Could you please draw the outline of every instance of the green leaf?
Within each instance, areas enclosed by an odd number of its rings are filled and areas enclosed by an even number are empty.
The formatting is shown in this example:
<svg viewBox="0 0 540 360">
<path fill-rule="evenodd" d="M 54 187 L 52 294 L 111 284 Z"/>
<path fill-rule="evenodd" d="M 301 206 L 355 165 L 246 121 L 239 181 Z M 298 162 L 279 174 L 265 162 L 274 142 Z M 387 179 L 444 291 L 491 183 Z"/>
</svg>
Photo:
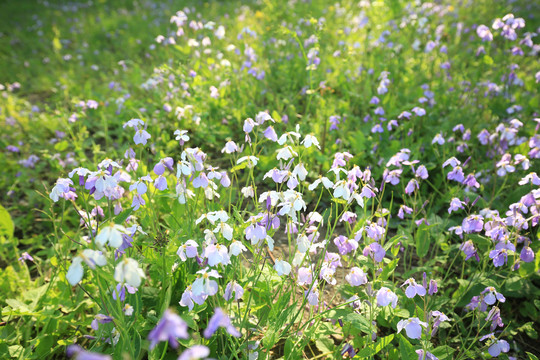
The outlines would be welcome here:
<svg viewBox="0 0 540 360">
<path fill-rule="evenodd" d="M 426 224 L 421 224 L 418 229 L 416 235 L 416 252 L 419 257 L 422 258 L 426 256 L 428 252 L 429 248 L 429 241 L 430 239 L 429 228 Z"/>
<path fill-rule="evenodd" d="M 483 59 L 485 64 L 488 65 L 492 65 L 494 64 L 494 60 L 488 55 L 484 55 L 484 58 Z"/>
<path fill-rule="evenodd" d="M 281 122 L 281 116 L 277 113 L 278 112 L 274 110 L 273 112 L 272 110 L 271 116 L 273 120 L 277 122 Z"/>
<path fill-rule="evenodd" d="M 334 343 L 330 338 L 324 337 L 326 338 L 321 338 L 315 341 L 315 344 L 318 349 L 323 353 L 328 353 L 333 352 L 334 348 Z"/>
<path fill-rule="evenodd" d="M 381 274 L 381 280 L 383 281 L 388 279 L 389 277 L 394 271 L 397 266 L 398 262 L 401 259 L 397 258 L 393 260 L 386 266 L 385 266 Z"/>
<path fill-rule="evenodd" d="M 377 339 L 379 340 L 373 345 L 374 344 L 372 344 L 358 352 L 354 359 L 362 359 L 375 355 L 389 345 L 392 341 L 394 337 L 394 334 L 392 334 L 385 337 Z"/>
<path fill-rule="evenodd" d="M 115 220 L 114 220 L 116 224 L 123 224 L 132 212 L 134 208 L 130 208 L 121 212 L 118 216 L 116 216 Z"/>
<path fill-rule="evenodd" d="M 409 318 L 410 316 L 410 312 L 406 309 L 400 308 L 402 309 L 395 310 L 393 315 L 401 318 Z"/>
<path fill-rule="evenodd" d="M 231 174 L 238 171 L 243 169 L 247 167 L 247 162 L 243 162 L 235 166 L 229 170 Z"/>
<path fill-rule="evenodd" d="M 532 322 L 527 322 L 527 323 L 521 326 L 517 329 L 520 332 L 525 332 L 526 335 L 531 338 L 536 340 L 537 338 L 538 340 L 538 334 L 534 327 L 534 323 Z"/>
<path fill-rule="evenodd" d="M 445 345 L 444 346 L 440 346 L 431 351 L 435 356 L 439 358 L 439 360 L 443 360 L 447 359 L 449 360 L 453 358 L 453 354 L 455 351 L 455 349 L 449 346 Z"/>
<path fill-rule="evenodd" d="M 401 334 L 399 334 L 399 345 L 400 359 L 405 360 L 413 360 L 418 357 L 415 353 L 415 350 L 412 344 Z"/>
<path fill-rule="evenodd" d="M 355 313 L 350 313 L 345 317 L 345 321 L 349 323 L 355 328 L 366 334 L 370 335 L 372 331 L 370 325 L 369 320 L 363 316 L 359 314 Z"/>
<path fill-rule="evenodd" d="M 283 311 L 280 311 L 280 314 L 275 321 L 271 322 L 269 327 L 263 339 L 263 343 L 265 347 L 269 347 L 274 345 L 279 339 L 278 333 L 284 325 L 289 319 L 296 310 L 297 305 L 293 304 L 288 307 Z"/>
<path fill-rule="evenodd" d="M 298 350 L 298 348 L 295 348 L 295 345 L 293 340 L 290 337 L 286 339 L 284 347 L 284 358 L 287 359 L 291 359 L 296 357 L 294 356 Z"/>
<path fill-rule="evenodd" d="M 68 148 L 69 144 L 66 140 L 64 140 L 59 142 L 54 145 L 54 149 L 59 152 L 63 152 L 64 151 Z"/>
<path fill-rule="evenodd" d="M 0 206 L 0 236 L 3 236 L 9 239 L 13 236 L 14 232 L 14 224 L 9 213 L 8 212 L 1 204 Z"/>
</svg>

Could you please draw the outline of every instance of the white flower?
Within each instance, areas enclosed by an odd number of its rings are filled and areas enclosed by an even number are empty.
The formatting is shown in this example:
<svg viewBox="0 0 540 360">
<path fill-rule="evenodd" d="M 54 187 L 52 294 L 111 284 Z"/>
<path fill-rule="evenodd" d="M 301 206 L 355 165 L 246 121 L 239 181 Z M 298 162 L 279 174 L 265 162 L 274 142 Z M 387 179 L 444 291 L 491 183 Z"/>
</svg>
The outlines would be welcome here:
<svg viewBox="0 0 540 360">
<path fill-rule="evenodd" d="M 186 142 L 190 140 L 190 137 L 187 135 L 188 131 L 186 130 L 176 130 L 174 133 L 175 136 L 176 134 L 176 140 Z"/>
<path fill-rule="evenodd" d="M 313 145 L 320 149 L 320 146 L 318 141 L 316 137 L 310 134 L 307 134 L 304 139 L 301 143 L 302 144 L 307 148 L 311 147 Z"/>
<path fill-rule="evenodd" d="M 110 225 L 103 228 L 98 234 L 95 239 L 95 241 L 99 248 L 102 248 L 105 244 L 109 243 L 109 245 L 115 248 L 119 248 L 123 243 L 122 234 L 126 234 L 127 230 L 122 226 L 117 224 L 111 223 Z"/>
<path fill-rule="evenodd" d="M 82 279 L 84 271 L 82 264 L 83 259 L 79 257 L 75 257 L 66 274 L 66 278 L 71 285 L 74 286 L 79 283 Z"/>
<path fill-rule="evenodd" d="M 193 198 L 195 194 L 191 190 L 186 188 L 184 184 L 181 183 L 177 184 L 176 189 L 178 200 L 180 204 L 185 204 L 187 201 L 187 199 Z"/>
<path fill-rule="evenodd" d="M 225 222 L 229 220 L 229 216 L 226 211 L 222 210 L 217 211 L 207 213 L 208 216 L 208 220 L 213 224 L 218 220 L 220 220 L 220 222 Z"/>
<path fill-rule="evenodd" d="M 360 207 L 364 208 L 364 201 L 362 196 L 356 192 L 354 192 L 349 200 L 349 202 L 352 202 L 353 199 L 357 201 L 357 203 Z"/>
<path fill-rule="evenodd" d="M 274 119 L 267 113 L 265 112 L 259 112 L 256 116 L 255 121 L 260 125 L 261 125 L 266 121 L 271 121 L 275 123 Z"/>
<path fill-rule="evenodd" d="M 216 270 L 209 270 L 209 268 L 202 269 L 204 270 L 197 271 L 197 274 L 203 274 L 196 279 L 192 285 L 192 294 L 197 297 L 203 295 L 212 296 L 216 294 L 218 290 L 218 285 L 216 281 L 209 278 L 222 278 Z"/>
<path fill-rule="evenodd" d="M 242 194 L 247 198 L 250 197 L 254 197 L 254 190 L 252 185 L 249 186 L 245 187 L 244 186 L 241 190 Z"/>
<path fill-rule="evenodd" d="M 58 202 L 59 198 L 63 196 L 63 194 L 68 193 L 70 190 L 70 185 L 74 185 L 73 184 L 72 180 L 64 178 L 59 178 L 61 179 L 58 179 L 49 196 L 54 202 Z"/>
<path fill-rule="evenodd" d="M 125 315 L 127 316 L 131 316 L 133 314 L 134 308 L 129 304 L 125 304 L 124 308 L 123 309 Z"/>
<path fill-rule="evenodd" d="M 97 251 L 90 249 L 85 249 L 80 256 L 91 269 L 95 269 L 95 265 L 102 266 L 106 265 L 107 263 L 106 259 L 102 252 L 101 251 Z"/>
<path fill-rule="evenodd" d="M 121 168 L 121 166 L 116 162 L 110 159 L 105 159 L 99 163 L 98 166 L 101 169 L 106 169 L 110 167 Z"/>
<path fill-rule="evenodd" d="M 177 163 L 177 175 L 176 173 L 177 178 L 179 178 L 183 175 L 186 176 L 190 176 L 192 172 L 192 168 L 189 162 L 184 160 Z"/>
<path fill-rule="evenodd" d="M 292 140 L 292 136 L 296 137 L 297 139 L 300 138 L 301 135 L 297 132 L 296 132 L 290 131 L 292 132 L 287 132 L 281 135 L 279 139 L 278 140 L 278 144 L 280 145 L 284 145 L 288 138 Z M 297 131 L 298 131 L 298 125 L 297 127 Z"/>
<path fill-rule="evenodd" d="M 282 160 L 287 160 L 293 157 L 294 156 L 298 156 L 298 155 L 290 146 L 286 145 L 285 147 L 279 150 L 278 149 L 277 160 L 284 159 Z"/>
<path fill-rule="evenodd" d="M 296 266 L 294 267 L 299 267 L 302 263 L 303 262 L 305 257 L 306 257 L 306 254 L 298 251 L 295 254 L 294 259 L 293 257 L 292 265 Z"/>
<path fill-rule="evenodd" d="M 221 24 L 216 30 L 214 34 L 219 39 L 223 39 L 225 35 L 225 29 Z"/>
<path fill-rule="evenodd" d="M 304 234 L 302 234 L 298 236 L 297 241 L 298 248 L 298 252 L 304 254 L 310 249 L 311 243 L 309 240 L 309 238 Z"/>
<path fill-rule="evenodd" d="M 302 181 L 304 181 L 305 180 L 308 173 L 303 164 L 304 163 L 298 163 L 300 164 L 296 165 L 292 173 L 294 175 L 292 176 L 296 176 Z"/>
<path fill-rule="evenodd" d="M 331 180 L 330 180 L 326 177 L 319 177 L 319 178 L 309 185 L 308 189 L 311 191 L 312 191 L 319 186 L 318 185 L 322 182 L 323 186 L 327 189 L 332 188 L 334 185 Z"/>
<path fill-rule="evenodd" d="M 233 234 L 233 229 L 231 226 L 224 222 L 221 222 L 213 231 L 214 233 L 221 232 L 224 238 L 228 240 L 232 240 Z"/>
<path fill-rule="evenodd" d="M 274 241 L 268 234 L 265 239 L 267 242 L 268 249 L 271 251 L 273 251 L 274 247 Z M 253 244 L 253 241 L 252 242 Z"/>
<path fill-rule="evenodd" d="M 342 198 L 345 200 L 349 200 L 351 193 L 349 188 L 347 185 L 347 181 L 343 180 L 341 180 L 334 185 L 334 191 L 333 196 L 336 198 Z"/>
<path fill-rule="evenodd" d="M 107 262 L 105 256 L 99 251 L 89 249 L 85 249 L 79 256 L 75 257 L 66 274 L 66 278 L 71 285 L 74 286 L 79 283 L 82 279 L 84 272 L 83 266 L 82 265 L 83 261 L 92 269 L 94 269 L 96 265 L 100 266 L 104 266 Z"/>
<path fill-rule="evenodd" d="M 279 276 L 288 275 L 289 275 L 291 270 L 291 266 L 288 262 L 281 260 L 279 260 L 275 262 L 274 268 L 277 272 Z"/>
<path fill-rule="evenodd" d="M 248 168 L 252 168 L 257 165 L 259 158 L 258 158 L 254 156 L 244 156 L 237 160 L 237 164 L 239 164 L 246 161 L 248 162 L 247 164 Z"/>
<path fill-rule="evenodd" d="M 91 171 L 85 168 L 79 167 L 74 169 L 67 175 L 71 178 L 76 174 L 79 176 L 85 177 L 87 175 L 91 173 Z"/>
<path fill-rule="evenodd" d="M 268 191 L 270 192 L 265 192 L 260 195 L 259 198 L 259 203 L 266 202 L 268 197 L 270 197 L 271 201 L 271 205 L 272 207 L 276 206 L 278 202 L 280 199 L 280 195 L 278 192 L 274 191 Z"/>
<path fill-rule="evenodd" d="M 247 251 L 247 249 L 240 241 L 234 240 L 231 244 L 229 248 L 229 255 L 232 255 L 237 256 L 244 251 Z"/>
<path fill-rule="evenodd" d="M 234 141 L 228 141 L 225 145 L 221 152 L 224 153 L 224 152 L 229 154 L 234 152 L 238 152 L 239 150 L 238 146 L 237 145 Z"/>
<path fill-rule="evenodd" d="M 311 223 L 315 222 L 322 223 L 324 219 L 323 218 L 321 214 L 315 211 L 316 212 L 310 212 L 307 217 L 307 220 Z"/>
<path fill-rule="evenodd" d="M 291 217 L 293 221 L 297 221 L 296 212 L 306 208 L 305 202 L 302 198 L 302 194 L 293 190 L 289 189 L 281 194 L 282 202 L 277 206 L 281 207 L 280 212 L 279 210 L 279 215 L 283 215 L 287 214 Z"/>
<path fill-rule="evenodd" d="M 126 283 L 131 286 L 135 287 L 139 287 L 141 283 L 142 278 L 146 278 L 144 272 L 139 266 L 138 262 L 131 258 L 126 258 L 119 263 L 116 267 L 114 277 L 115 281 L 122 283 Z"/>
</svg>

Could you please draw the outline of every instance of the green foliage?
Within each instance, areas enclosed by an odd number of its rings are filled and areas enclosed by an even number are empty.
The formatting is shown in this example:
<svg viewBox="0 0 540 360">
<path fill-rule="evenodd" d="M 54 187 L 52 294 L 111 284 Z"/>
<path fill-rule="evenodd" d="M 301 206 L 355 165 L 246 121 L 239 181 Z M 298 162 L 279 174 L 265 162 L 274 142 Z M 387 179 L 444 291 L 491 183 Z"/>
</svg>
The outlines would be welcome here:
<svg viewBox="0 0 540 360">
<path fill-rule="evenodd" d="M 538 3 L 527 1 L 438 1 L 431 3 L 400 0 L 370 1 L 232 1 L 220 2 L 128 0 L 81 2 L 48 1 L 0 3 L 0 162 L 0 244 L 4 250 L 0 256 L 0 358 L 64 358 L 67 346 L 77 343 L 85 349 L 127 359 L 175 359 L 188 347 L 204 343 L 218 359 L 243 359 L 258 353 L 258 359 L 340 358 L 345 345 L 354 348 L 357 358 L 417 359 L 420 348 L 442 359 L 486 358 L 492 340 L 478 340 L 490 332 L 487 311 L 468 311 L 465 307 L 488 287 L 495 287 L 507 299 L 496 303 L 505 325 L 493 331 L 512 345 L 508 356 L 536 358 L 540 315 L 540 246 L 538 225 L 532 226 L 533 209 L 523 213 L 530 227 L 507 226 L 514 251 L 509 251 L 503 266 L 495 266 L 489 255 L 496 243 L 484 232 L 459 234 L 448 229 L 461 226 L 465 217 L 490 208 L 505 218 L 511 204 L 519 204 L 537 185 L 516 185 L 528 173 L 539 169 L 530 144 L 538 135 L 535 122 L 540 104 L 536 51 L 520 41 L 539 28 Z M 252 215 L 281 211 L 283 204 L 266 209 L 263 192 L 286 190 L 288 185 L 271 182 L 266 172 L 289 164 L 289 160 L 275 161 L 280 147 L 262 135 L 270 124 L 279 136 L 289 131 L 287 143 L 298 154 L 287 172 L 300 162 L 310 171 L 296 188 L 308 206 L 297 213 L 299 235 L 284 233 L 285 225 L 291 226 L 292 218 L 282 214 L 280 228 L 266 231 L 275 248 L 272 252 L 268 239 L 253 244 L 245 235 Z M 205 219 L 196 224 L 198 216 L 223 209 L 229 214 L 234 240 L 243 242 L 247 250 L 226 266 L 217 265 L 219 292 L 189 310 L 179 302 L 207 264 L 203 251 L 213 233 L 219 244 L 232 244 Z M 106 158 L 118 161 L 126 171 L 130 160 L 137 160 L 138 169 L 129 170 L 121 202 L 97 199 L 73 176 L 76 198 L 53 203 L 50 196 L 57 181 L 79 166 L 93 170 Z M 211 165 L 230 176 L 231 188 L 220 187 L 211 198 L 199 187 L 186 204 L 179 202 L 177 167 L 187 147 L 200 148 Z M 360 204 L 320 185 L 312 192 L 307 187 L 322 175 L 339 182 L 329 168 L 350 152 L 347 168 L 358 166 L 370 180 L 356 179 L 357 184 L 374 189 L 375 197 Z M 124 255 L 106 247 L 107 264 L 102 267 L 86 257 L 82 250 L 99 250 L 94 237 L 109 224 L 140 225 Z M 137 262 L 146 277 L 137 292 L 125 295 L 134 315 L 126 316 L 123 301 L 113 299 L 116 265 L 128 257 Z M 181 339 L 178 350 L 163 342 L 150 350 L 148 335 L 170 308 L 188 324 L 190 339 Z M 527 21 L 517 40 L 508 42 L 493 28 L 494 41 L 481 41 L 475 29 L 511 12 Z M 142 208 L 133 210 L 134 191 L 127 186 L 149 173 L 155 181 L 154 165 L 167 156 L 174 159 L 173 171 L 165 170 L 166 191 L 159 191 L 149 181 Z M 278 276 L 274 268 L 276 259 L 293 263 L 300 234 L 315 234 L 318 247 L 286 276 Z M 237 339 L 221 329 L 208 340 L 202 335 L 217 307 L 222 307 L 242 336 Z M 459 158 L 466 176 L 473 173 L 480 182 L 475 188 L 448 179 L 449 168 L 441 165 L 452 156 Z M 422 274 L 438 283 L 438 293 L 407 298 L 405 280 L 423 284 Z M 429 324 L 418 340 L 396 332 L 399 321 L 416 317 Z M 309 285 L 298 285 L 298 267 L 309 267 L 317 287 L 317 307 L 308 302 Z M 147 145 L 134 145 L 134 129 L 122 125 L 132 118 L 142 119 L 151 138 Z M 198 244 L 199 258 L 180 261 L 176 250 L 190 238 Z M 83 258 L 84 279 L 74 287 L 65 278 L 77 257 Z M 245 118 L 254 118 L 262 110 L 274 119 L 250 133 L 243 130 Z M 377 290 L 387 286 L 399 299 L 397 307 L 378 305 Z M 358 241 L 358 249 L 343 255 L 333 242 L 339 234 Z M 364 270 L 369 283 L 354 287 L 345 278 L 353 266 Z M 234 281 L 246 291 L 239 300 L 224 300 L 224 287 Z M 341 263 L 336 273 L 323 277 L 327 254 L 339 254 Z M 431 336 L 433 310 L 441 310 L 450 318 Z M 379 241 L 385 250 L 384 260 L 378 263 L 364 248 Z M 515 170 L 499 177 L 497 163 L 508 153 Z M 401 149 L 408 149 L 409 165 L 386 165 Z M 189 18 L 180 31 L 170 17 L 183 8 Z M 461 245 L 470 240 L 478 256 L 465 261 Z M 376 241 L 365 230 L 371 224 L 381 225 L 385 234 Z M 322 224 L 301 224 L 312 210 L 321 213 Z M 232 139 L 243 151 L 227 155 L 221 148 Z M 402 170 L 397 186 L 386 182 L 387 171 Z M 179 146 L 174 130 L 188 130 L 189 143 Z M 520 252 L 529 243 L 535 260 L 521 261 Z M 318 138 L 320 145 L 306 148 L 301 141 L 309 134 Z M 115 321 L 92 326 L 97 314 L 112 316 Z M 449 202 L 456 198 L 464 202 L 463 208 L 449 213 Z M 257 167 L 238 161 L 243 156 L 257 156 Z M 416 107 L 426 109 L 426 115 L 400 116 Z M 418 179 L 418 190 L 406 192 L 407 180 Z M 482 146 L 477 135 L 488 130 L 491 141 Z M 415 175 L 420 164 L 430 173 L 427 180 Z M 431 143 L 438 133 L 446 138 L 444 146 Z M 516 159 L 516 154 L 529 157 L 529 169 Z M 386 75 L 388 92 L 380 93 L 378 86 Z M 340 220 L 348 211 L 357 216 L 355 221 Z M 402 217 L 396 217 L 402 205 L 412 209 Z M 215 34 L 220 24 L 226 29 L 223 38 Z M 525 55 L 511 55 L 518 45 Z M 250 186 L 255 196 L 243 196 Z M 124 154 L 131 148 L 136 158 Z M 465 131 L 453 129 L 463 123 Z M 510 124 L 515 117 L 522 125 Z"/>
</svg>

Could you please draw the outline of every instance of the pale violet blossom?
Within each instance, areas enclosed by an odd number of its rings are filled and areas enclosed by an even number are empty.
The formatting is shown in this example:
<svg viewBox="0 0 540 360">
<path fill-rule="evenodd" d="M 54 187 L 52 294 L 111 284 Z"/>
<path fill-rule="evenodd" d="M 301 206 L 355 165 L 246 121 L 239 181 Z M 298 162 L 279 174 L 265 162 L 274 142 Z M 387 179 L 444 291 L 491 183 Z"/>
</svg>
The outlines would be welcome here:
<svg viewBox="0 0 540 360">
<path fill-rule="evenodd" d="M 289 275 L 291 270 L 291 266 L 288 262 L 281 260 L 277 260 L 274 266 L 274 268 L 278 274 L 279 276 L 288 275 Z"/>
<path fill-rule="evenodd" d="M 427 329 L 428 323 L 420 321 L 417 317 L 413 317 L 415 318 L 404 319 L 398 322 L 397 327 L 398 333 L 405 329 L 407 336 L 412 339 L 420 339 L 422 332 L 422 326 Z"/>
</svg>

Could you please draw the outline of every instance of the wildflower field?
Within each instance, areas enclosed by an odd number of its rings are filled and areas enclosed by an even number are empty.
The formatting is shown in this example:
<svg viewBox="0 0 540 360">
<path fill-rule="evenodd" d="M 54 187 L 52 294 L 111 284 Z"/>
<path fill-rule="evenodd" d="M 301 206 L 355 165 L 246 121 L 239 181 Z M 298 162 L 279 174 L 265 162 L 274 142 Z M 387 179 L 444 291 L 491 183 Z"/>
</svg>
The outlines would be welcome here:
<svg viewBox="0 0 540 360">
<path fill-rule="evenodd" d="M 0 359 L 9 359 L 389 359 L 538 359 L 540 355 L 540 1 L 526 0 L 341 0 L 238 1 L 144 0 L 12 0 L 0 2 Z"/>
</svg>

